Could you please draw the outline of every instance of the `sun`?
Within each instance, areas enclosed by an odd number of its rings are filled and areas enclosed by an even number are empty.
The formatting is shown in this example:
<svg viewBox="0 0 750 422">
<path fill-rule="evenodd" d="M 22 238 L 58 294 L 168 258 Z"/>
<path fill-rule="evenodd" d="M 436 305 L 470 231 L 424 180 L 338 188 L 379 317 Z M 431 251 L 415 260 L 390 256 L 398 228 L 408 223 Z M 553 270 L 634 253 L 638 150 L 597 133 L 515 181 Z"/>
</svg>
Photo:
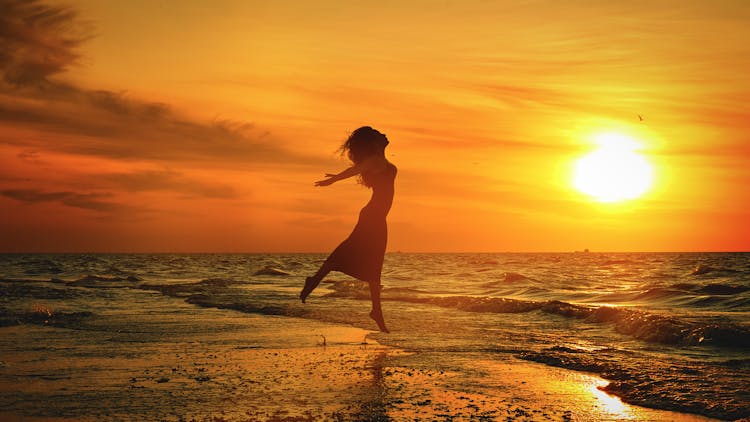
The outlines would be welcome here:
<svg viewBox="0 0 750 422">
<path fill-rule="evenodd" d="M 573 184 L 577 190 L 592 197 L 599 202 L 616 202 L 634 199 L 640 197 L 651 187 L 653 174 L 652 167 L 643 155 L 637 153 L 638 143 L 628 137 L 618 134 L 603 134 L 596 137 L 599 148 L 578 160 L 575 165 Z"/>
</svg>

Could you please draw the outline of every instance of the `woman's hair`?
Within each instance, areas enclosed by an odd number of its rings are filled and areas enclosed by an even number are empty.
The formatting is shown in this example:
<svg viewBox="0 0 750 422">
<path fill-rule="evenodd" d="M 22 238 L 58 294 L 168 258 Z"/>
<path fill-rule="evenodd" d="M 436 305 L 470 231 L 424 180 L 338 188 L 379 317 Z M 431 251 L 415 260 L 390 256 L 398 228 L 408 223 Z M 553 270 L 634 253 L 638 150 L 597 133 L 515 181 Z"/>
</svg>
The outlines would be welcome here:
<svg viewBox="0 0 750 422">
<path fill-rule="evenodd" d="M 353 132 L 340 148 L 341 154 L 346 154 L 350 160 L 356 164 L 375 154 L 382 154 L 389 142 L 385 135 L 369 126 L 365 126 L 357 129 Z"/>
</svg>

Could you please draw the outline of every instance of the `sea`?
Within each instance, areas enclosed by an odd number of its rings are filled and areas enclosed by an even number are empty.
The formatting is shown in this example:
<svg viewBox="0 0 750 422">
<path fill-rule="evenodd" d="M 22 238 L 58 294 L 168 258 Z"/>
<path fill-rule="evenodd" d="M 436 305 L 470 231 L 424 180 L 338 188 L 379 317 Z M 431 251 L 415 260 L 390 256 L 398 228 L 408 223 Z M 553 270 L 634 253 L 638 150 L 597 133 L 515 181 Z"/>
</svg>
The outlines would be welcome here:
<svg viewBox="0 0 750 422">
<path fill-rule="evenodd" d="M 383 311 L 391 333 L 377 333 L 377 342 L 426 356 L 442 356 L 444 367 L 450 367 L 451 359 L 466 356 L 494 359 L 510 357 L 597 375 L 610 382 L 602 390 L 632 404 L 730 420 L 750 417 L 750 253 L 387 253 L 382 276 Z M 371 319 L 368 285 L 339 273 L 331 273 L 302 305 L 298 299 L 305 277 L 314 273 L 326 254 L 0 254 L 0 332 L 19 325 L 38 325 L 64 333 L 90 330 L 123 332 L 122 318 L 137 314 L 146 297 L 167 312 L 196 313 L 207 308 L 230 310 L 239 314 L 314 321 L 378 330 Z M 146 319 L 130 318 L 128 325 L 148 324 Z M 60 356 L 67 350 L 58 343 Z M 132 329 L 135 342 L 140 331 Z"/>
</svg>

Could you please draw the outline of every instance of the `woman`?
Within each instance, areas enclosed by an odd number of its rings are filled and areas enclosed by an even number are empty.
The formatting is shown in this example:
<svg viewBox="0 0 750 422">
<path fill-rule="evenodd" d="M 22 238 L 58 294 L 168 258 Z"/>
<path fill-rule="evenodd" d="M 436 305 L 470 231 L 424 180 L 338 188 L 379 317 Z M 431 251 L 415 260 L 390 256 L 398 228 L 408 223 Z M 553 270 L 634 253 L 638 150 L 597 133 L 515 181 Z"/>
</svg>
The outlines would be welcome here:
<svg viewBox="0 0 750 422">
<path fill-rule="evenodd" d="M 381 331 L 388 332 L 383 317 L 380 298 L 381 284 L 381 273 L 387 240 L 387 232 L 386 217 L 391 207 L 394 193 L 394 184 L 397 168 L 385 158 L 384 151 L 389 142 L 384 134 L 368 126 L 355 130 L 341 147 L 342 154 L 346 153 L 354 165 L 338 174 L 326 174 L 326 179 L 316 182 L 315 186 L 328 186 L 337 181 L 358 175 L 362 184 L 372 189 L 372 196 L 370 200 L 360 212 L 358 221 L 352 232 L 330 255 L 322 265 L 315 275 L 306 279 L 305 285 L 300 294 L 300 299 L 304 303 L 307 297 L 330 271 L 339 271 L 358 279 L 369 283 L 372 305 L 370 316 L 378 325 Z"/>
</svg>

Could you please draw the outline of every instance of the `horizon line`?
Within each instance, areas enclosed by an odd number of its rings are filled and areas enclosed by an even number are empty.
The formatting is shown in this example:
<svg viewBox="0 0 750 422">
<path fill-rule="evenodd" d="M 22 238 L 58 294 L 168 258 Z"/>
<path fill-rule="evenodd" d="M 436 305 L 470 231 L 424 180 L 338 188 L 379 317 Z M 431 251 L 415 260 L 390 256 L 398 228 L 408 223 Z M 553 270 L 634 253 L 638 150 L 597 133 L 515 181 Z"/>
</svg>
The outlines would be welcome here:
<svg viewBox="0 0 750 422">
<path fill-rule="evenodd" d="M 125 255 L 152 254 L 175 255 L 179 254 L 190 255 L 208 255 L 212 254 L 217 255 L 248 255 L 271 254 L 327 254 L 331 251 L 216 251 L 184 251 L 180 252 L 172 251 L 0 251 L 0 255 L 25 254 L 94 254 Z M 750 250 L 695 250 L 691 251 L 685 250 L 673 250 L 675 251 L 661 250 L 648 251 L 640 250 L 606 250 L 596 251 L 588 250 L 580 251 L 576 250 L 558 251 L 551 250 L 547 251 L 405 251 L 398 250 L 394 251 L 387 251 L 386 254 L 594 254 L 617 253 L 750 253 Z"/>
</svg>

